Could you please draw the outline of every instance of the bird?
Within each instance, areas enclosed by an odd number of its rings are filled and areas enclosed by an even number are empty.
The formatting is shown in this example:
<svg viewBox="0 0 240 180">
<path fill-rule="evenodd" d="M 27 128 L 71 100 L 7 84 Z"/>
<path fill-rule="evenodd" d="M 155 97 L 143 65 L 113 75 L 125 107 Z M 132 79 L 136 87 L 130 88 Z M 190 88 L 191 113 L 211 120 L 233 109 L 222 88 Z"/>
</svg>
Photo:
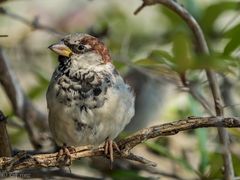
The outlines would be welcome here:
<svg viewBox="0 0 240 180">
<path fill-rule="evenodd" d="M 75 33 L 64 36 L 58 43 L 50 45 L 48 48 L 58 55 L 58 65 L 53 73 L 52 77 L 49 84 L 46 96 L 48 111 L 48 118 L 50 131 L 57 145 L 61 147 L 73 147 L 87 145 L 92 145 L 96 147 L 103 144 L 105 155 L 109 158 L 111 163 L 113 162 L 113 154 L 114 148 L 120 151 L 114 140 L 130 121 L 134 115 L 135 111 L 135 96 L 130 86 L 125 82 L 112 63 L 111 57 L 108 49 L 104 43 L 97 38 L 85 33 Z"/>
</svg>

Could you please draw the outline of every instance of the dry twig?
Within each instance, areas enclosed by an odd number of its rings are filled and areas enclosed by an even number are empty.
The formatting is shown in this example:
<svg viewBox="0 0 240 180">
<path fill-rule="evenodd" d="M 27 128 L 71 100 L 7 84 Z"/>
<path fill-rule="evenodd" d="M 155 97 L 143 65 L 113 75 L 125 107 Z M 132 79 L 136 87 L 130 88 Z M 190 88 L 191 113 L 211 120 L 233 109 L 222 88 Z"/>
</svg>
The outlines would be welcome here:
<svg viewBox="0 0 240 180">
<path fill-rule="evenodd" d="M 121 156 L 118 152 L 114 152 L 115 158 L 123 158 L 133 160 L 153 166 L 153 163 L 138 156 L 134 155 L 130 152 L 132 148 L 141 143 L 149 139 L 158 137 L 163 136 L 167 136 L 176 134 L 181 131 L 184 131 L 198 128 L 209 127 L 223 127 L 227 128 L 240 127 L 240 118 L 236 118 L 230 117 L 231 118 L 215 117 L 189 117 L 189 118 L 173 122 L 155 126 L 143 129 L 124 139 L 117 142 L 118 145 L 121 151 Z M 4 157 L 0 158 L 0 165 L 1 169 L 15 170 L 19 170 L 31 168 L 50 167 L 56 167 L 64 165 L 70 165 L 69 162 L 59 162 L 57 159 L 62 159 L 64 155 L 61 155 L 60 158 L 58 157 L 59 153 L 51 153 L 47 154 L 40 154 L 32 155 L 28 158 L 18 160 L 14 157 Z M 95 149 L 91 146 L 82 146 L 80 147 L 76 147 L 76 151 L 71 153 L 71 159 L 74 160 L 86 157 L 100 156 L 104 156 L 104 149 L 102 146 Z M 11 166 L 9 169 L 9 164 Z"/>
</svg>

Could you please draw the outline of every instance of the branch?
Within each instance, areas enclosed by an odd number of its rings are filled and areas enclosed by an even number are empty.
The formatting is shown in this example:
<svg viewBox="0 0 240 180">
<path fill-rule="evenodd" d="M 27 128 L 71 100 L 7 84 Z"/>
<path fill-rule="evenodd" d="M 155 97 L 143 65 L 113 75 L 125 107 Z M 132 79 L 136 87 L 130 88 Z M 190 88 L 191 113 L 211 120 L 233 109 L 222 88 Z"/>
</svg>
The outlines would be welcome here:
<svg viewBox="0 0 240 180">
<path fill-rule="evenodd" d="M 35 17 L 35 19 L 31 21 L 30 21 L 27 19 L 23 17 L 16 14 L 10 12 L 5 9 L 6 8 L 0 7 L 0 14 L 4 15 L 21 22 L 30 27 L 33 29 L 37 29 L 46 31 L 52 33 L 59 35 L 63 35 L 63 33 L 58 31 L 55 29 L 51 27 L 44 25 L 39 22 L 39 18 L 37 17 Z"/>
<path fill-rule="evenodd" d="M 212 108 L 210 104 L 207 100 L 197 89 L 194 84 L 189 82 L 186 77 L 185 74 L 185 73 L 179 75 L 182 82 L 182 84 L 186 89 L 187 87 L 187 92 L 189 92 L 193 98 L 194 98 L 201 104 L 208 114 L 212 115 L 213 117 L 214 113 L 214 111 L 213 113 Z"/>
<path fill-rule="evenodd" d="M 172 0 L 143 0 L 143 4 L 133 13 L 135 14 L 139 13 L 144 7 L 151 5 L 157 4 L 161 4 L 167 7 L 180 16 L 186 23 L 192 32 L 194 36 L 196 42 L 198 53 L 205 54 L 209 54 L 209 50 L 204 36 L 201 28 L 197 22 L 194 18 L 183 6 L 179 5 L 176 1 Z M 218 128 L 218 132 L 221 144 L 223 145 L 225 151 L 223 152 L 224 162 L 224 173 L 225 179 L 233 179 L 234 175 L 234 172 L 232 162 L 231 154 L 229 148 L 229 136 L 226 130 L 222 128 Z M 220 89 L 217 81 L 216 74 L 211 70 L 207 70 L 206 68 L 206 73 L 209 83 L 210 88 L 213 96 L 215 107 L 216 115 L 218 116 L 222 116 L 224 115 L 222 102 L 222 98 L 220 93 Z"/>
<path fill-rule="evenodd" d="M 25 95 L 21 89 L 14 73 L 12 72 L 8 63 L 9 62 L 3 54 L 1 47 L 0 48 L 0 82 L 12 104 L 13 110 L 16 115 L 17 116 L 24 121 L 24 124 L 26 128 L 28 135 L 33 146 L 37 149 L 41 147 L 40 135 L 48 130 L 48 126 L 47 119 L 46 115 L 38 111 L 31 102 Z"/>
<path fill-rule="evenodd" d="M 0 3 L 2 3 L 8 0 L 0 0 Z"/>
<path fill-rule="evenodd" d="M 6 119 L 7 119 L 2 112 L 1 110 L 0 112 L 0 157 L 10 157 L 11 155 L 11 145 L 9 139 L 9 138 L 6 127 Z"/>
<path fill-rule="evenodd" d="M 36 29 L 41 30 L 58 35 L 63 36 L 65 35 L 65 33 L 61 31 L 56 30 L 56 28 L 54 28 L 44 25 L 39 22 L 39 17 L 37 16 L 31 21 L 24 17 L 20 16 L 17 14 L 10 12 L 4 8 L 2 7 L 0 7 L 0 16 L 1 14 L 3 15 L 13 19 L 22 23 L 26 25 L 35 30 Z M 96 32 L 91 28 L 87 30 L 87 33 L 92 35 L 93 36 L 100 38 L 102 38 L 108 34 L 108 27 L 106 27 L 99 32 Z M 8 35 L 0 35 L 0 37 L 8 37 Z"/>
<path fill-rule="evenodd" d="M 229 147 L 230 142 L 229 139 L 229 135 L 226 129 L 222 128 L 218 128 L 218 132 L 220 140 L 221 144 L 222 143 L 224 151 L 223 150 L 224 162 L 224 173 L 225 179 L 229 179 L 229 180 L 234 178 L 234 172 L 232 159 L 231 154 Z M 220 91 L 220 90 L 216 76 L 216 75 L 213 71 L 209 70 L 206 70 L 207 75 L 211 89 L 214 100 L 216 115 L 219 116 L 224 116 L 224 112 L 222 98 Z"/>
<path fill-rule="evenodd" d="M 114 152 L 115 158 L 123 158 L 137 161 L 142 163 L 147 161 L 141 157 L 133 155 L 130 151 L 137 145 L 149 139 L 163 136 L 167 136 L 176 134 L 181 131 L 192 130 L 192 129 L 208 127 L 223 127 L 227 128 L 240 127 L 240 117 L 230 117 L 226 118 L 220 117 L 190 117 L 185 119 L 169 123 L 167 123 L 143 129 L 124 139 L 117 142 L 118 145 L 122 153 Z M 5 169 L 13 171 L 16 170 L 21 170 L 30 168 L 51 167 L 57 167 L 65 165 L 70 165 L 70 161 L 64 162 L 57 160 L 59 159 L 63 159 L 65 155 L 61 155 L 58 153 L 48 153 L 44 154 L 40 154 L 30 155 L 30 157 L 4 157 L 0 158 L 0 169 Z M 82 146 L 80 147 L 76 147 L 74 152 L 71 152 L 71 160 L 74 160 L 86 157 L 100 156 L 104 156 L 104 149 L 102 146 L 95 148 L 92 146 Z M 151 162 L 150 165 L 154 165 Z"/>
</svg>

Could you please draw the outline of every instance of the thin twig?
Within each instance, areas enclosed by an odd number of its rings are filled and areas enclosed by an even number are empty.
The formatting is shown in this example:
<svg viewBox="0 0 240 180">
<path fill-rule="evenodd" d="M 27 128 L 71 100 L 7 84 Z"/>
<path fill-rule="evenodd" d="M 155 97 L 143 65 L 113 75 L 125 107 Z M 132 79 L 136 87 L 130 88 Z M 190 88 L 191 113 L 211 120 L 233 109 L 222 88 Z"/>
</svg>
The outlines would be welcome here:
<svg viewBox="0 0 240 180">
<path fill-rule="evenodd" d="M 146 165 L 154 167 L 158 165 L 154 162 L 150 161 L 146 159 L 141 156 L 136 155 L 132 153 L 127 153 L 129 154 L 125 157 L 126 159 L 136 161 Z"/>
<path fill-rule="evenodd" d="M 184 72 L 184 74 L 180 75 L 180 78 L 182 82 L 182 84 L 192 96 L 194 98 L 200 103 L 207 112 L 208 113 L 213 116 L 214 114 L 213 110 L 212 112 L 212 108 L 211 106 L 204 96 L 198 91 L 194 84 L 189 82 L 186 77 Z"/>
<path fill-rule="evenodd" d="M 197 49 L 198 53 L 205 54 L 209 54 L 209 50 L 204 36 L 201 28 L 197 22 L 194 18 L 183 6 L 179 5 L 176 1 L 170 0 L 143 0 L 143 4 L 136 10 L 134 14 L 136 14 L 140 12 L 145 6 L 147 6 L 159 3 L 167 7 L 174 12 L 180 16 L 186 23 L 192 32 L 194 36 L 197 47 Z M 225 128 L 218 128 L 218 132 L 221 144 L 223 145 L 224 172 L 225 179 L 233 179 L 234 175 L 234 173 L 231 155 L 229 148 L 229 136 Z M 218 116 L 222 116 L 224 115 L 221 95 L 215 72 L 211 70 L 206 70 L 206 74 L 208 79 L 210 88 L 213 96 L 215 107 L 216 115 Z"/>
<path fill-rule="evenodd" d="M 200 93 L 198 91 L 194 85 L 189 85 L 189 92 L 199 103 L 200 101 L 200 103 L 204 108 L 207 112 L 208 114 L 213 115 L 214 115 L 214 114 L 211 107 L 209 103 L 204 96 Z"/>
<path fill-rule="evenodd" d="M 224 164 L 224 171 L 225 179 L 230 180 L 234 178 L 234 172 L 231 154 L 229 147 L 230 142 L 229 141 L 229 135 L 226 129 L 222 128 L 218 128 L 218 132 L 220 140 L 220 141 L 223 145 Z M 209 70 L 205 72 L 207 72 L 207 75 L 211 89 L 214 100 L 216 115 L 218 116 L 222 116 L 224 115 L 224 111 L 221 94 L 220 91 L 217 80 L 216 75 L 213 71 Z"/>
<path fill-rule="evenodd" d="M 50 33 L 60 36 L 63 36 L 67 33 L 60 31 L 59 31 L 55 28 L 45 25 L 41 24 L 39 20 L 39 17 L 37 16 L 31 21 L 28 19 L 24 17 L 14 13 L 10 12 L 6 9 L 2 7 L 0 7 L 0 16 L 1 14 L 3 15 L 13 19 L 22 23 L 30 27 L 31 29 L 36 30 L 42 30 L 47 32 Z M 91 28 L 88 29 L 87 32 L 89 34 L 96 37 L 101 38 L 102 38 L 108 34 L 108 27 L 105 27 L 102 31 L 98 32 L 96 32 Z M 0 35 L 0 37 L 8 37 L 8 35 Z"/>
<path fill-rule="evenodd" d="M 145 161 L 139 160 L 139 156 L 133 157 L 134 155 L 130 152 L 132 148 L 141 143 L 149 139 L 158 137 L 163 136 L 167 136 L 176 134 L 181 131 L 192 130 L 192 129 L 208 127 L 225 127 L 227 128 L 240 127 L 240 118 L 236 117 L 222 118 L 224 117 L 190 117 L 185 119 L 169 123 L 167 123 L 143 129 L 124 139 L 117 142 L 118 145 L 122 153 L 114 152 L 115 158 L 119 158 L 132 159 L 136 161 L 140 161 L 142 163 L 147 163 L 147 165 L 152 165 L 154 164 Z M 18 162 L 16 157 L 4 157 L 0 158 L 0 169 L 8 169 L 12 171 L 15 170 L 21 170 L 29 168 L 52 167 L 56 167 L 66 165 L 70 165 L 69 162 L 59 162 L 58 158 L 59 159 L 63 159 L 65 155 L 61 155 L 58 153 L 48 153 L 44 154 L 40 154 L 32 155 L 28 158 L 21 158 Z M 101 156 L 105 156 L 103 147 L 94 148 L 93 146 L 83 146 L 79 147 L 76 147 L 74 152 L 71 152 L 71 160 L 79 159 L 85 157 Z M 8 168 L 10 164 L 11 168 Z"/>
<path fill-rule="evenodd" d="M 45 31 L 59 35 L 63 35 L 63 33 L 51 27 L 44 25 L 39 22 L 39 18 L 37 17 L 31 21 L 25 18 L 14 13 L 10 12 L 4 8 L 2 7 L 0 7 L 0 14 L 7 16 L 13 19 L 23 23 L 28 26 L 34 29 L 44 30 Z"/>
</svg>

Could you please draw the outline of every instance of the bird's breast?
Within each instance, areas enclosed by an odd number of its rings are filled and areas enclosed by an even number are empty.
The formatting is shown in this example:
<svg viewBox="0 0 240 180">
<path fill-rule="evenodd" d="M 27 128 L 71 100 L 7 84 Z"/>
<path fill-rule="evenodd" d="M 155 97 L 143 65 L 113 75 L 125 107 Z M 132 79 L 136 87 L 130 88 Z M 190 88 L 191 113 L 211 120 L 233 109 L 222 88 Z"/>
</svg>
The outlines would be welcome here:
<svg viewBox="0 0 240 180">
<path fill-rule="evenodd" d="M 47 98 L 49 111 L 49 117 L 50 129 L 58 144 L 69 142 L 68 145 L 72 145 L 101 144 L 107 137 L 114 139 L 130 120 L 134 114 L 134 96 L 122 79 L 118 74 L 106 71 L 97 72 L 91 69 L 86 69 L 79 71 L 71 71 L 66 75 L 59 76 L 57 80 L 51 81 L 47 94 Z"/>
</svg>

